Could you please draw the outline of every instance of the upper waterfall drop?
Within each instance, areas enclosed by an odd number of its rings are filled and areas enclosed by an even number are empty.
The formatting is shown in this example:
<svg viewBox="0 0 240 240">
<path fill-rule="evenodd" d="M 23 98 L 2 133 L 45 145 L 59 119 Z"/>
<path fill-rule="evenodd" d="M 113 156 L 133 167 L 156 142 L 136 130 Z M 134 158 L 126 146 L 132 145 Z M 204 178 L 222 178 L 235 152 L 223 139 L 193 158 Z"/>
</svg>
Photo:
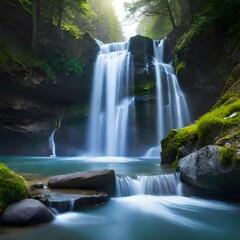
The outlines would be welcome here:
<svg viewBox="0 0 240 240">
<path fill-rule="evenodd" d="M 121 42 L 119 43 L 114 43 L 101 45 L 99 53 L 95 64 L 92 95 L 91 102 L 91 109 L 88 136 L 88 142 L 89 154 L 94 155 L 123 156 L 127 154 L 128 133 L 129 133 L 128 127 L 130 121 L 134 114 L 134 97 L 129 95 L 129 90 L 132 84 L 132 76 L 133 74 L 131 60 L 131 55 L 128 51 L 128 42 Z"/>
</svg>

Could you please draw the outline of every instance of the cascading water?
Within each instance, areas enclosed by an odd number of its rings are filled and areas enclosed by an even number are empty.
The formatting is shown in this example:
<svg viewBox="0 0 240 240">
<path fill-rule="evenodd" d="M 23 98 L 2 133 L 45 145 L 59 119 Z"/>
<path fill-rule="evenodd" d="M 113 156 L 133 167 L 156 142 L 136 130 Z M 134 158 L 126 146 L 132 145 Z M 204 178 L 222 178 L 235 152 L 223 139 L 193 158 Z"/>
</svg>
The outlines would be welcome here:
<svg viewBox="0 0 240 240">
<path fill-rule="evenodd" d="M 88 135 L 89 154 L 96 156 L 102 155 L 115 156 L 123 156 L 127 154 L 128 135 L 130 135 L 128 127 L 134 112 L 134 98 L 129 95 L 129 89 L 132 83 L 132 67 L 130 51 L 128 53 L 128 43 L 116 43 L 101 45 L 99 54 L 96 61 L 94 73 L 90 120 Z"/>
<path fill-rule="evenodd" d="M 154 51 L 154 62 L 156 79 L 157 101 L 157 145 L 159 145 L 160 140 L 166 135 L 169 130 L 183 127 L 191 122 L 190 115 L 187 103 L 184 95 L 180 87 L 172 65 L 164 63 L 163 59 L 164 53 L 164 39 L 160 41 L 156 40 L 153 41 Z M 145 156 L 148 157 L 159 157 L 160 147 L 149 149 Z"/>
<path fill-rule="evenodd" d="M 179 173 L 174 174 L 157 175 L 153 176 L 137 176 L 137 179 L 134 179 L 128 176 L 124 177 L 117 177 L 116 182 L 117 196 L 127 196 L 143 194 L 148 195 L 182 195 L 182 186 Z"/>
<path fill-rule="evenodd" d="M 53 157 L 56 157 L 56 151 L 55 138 L 54 140 L 55 136 L 55 132 L 61 127 L 62 117 L 61 117 L 58 122 L 58 124 L 56 128 L 54 129 L 49 138 L 49 145 L 52 151 L 52 154 L 49 156 Z"/>
</svg>

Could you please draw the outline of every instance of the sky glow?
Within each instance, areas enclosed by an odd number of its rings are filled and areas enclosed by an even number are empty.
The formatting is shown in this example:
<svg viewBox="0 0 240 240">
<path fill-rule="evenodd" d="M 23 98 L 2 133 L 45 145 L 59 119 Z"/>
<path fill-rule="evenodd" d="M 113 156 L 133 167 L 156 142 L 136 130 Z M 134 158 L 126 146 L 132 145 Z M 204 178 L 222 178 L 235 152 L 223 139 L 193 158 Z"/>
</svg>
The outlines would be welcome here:
<svg viewBox="0 0 240 240">
<path fill-rule="evenodd" d="M 113 3 L 114 8 L 116 9 L 116 13 L 118 17 L 122 27 L 123 33 L 127 41 L 131 36 L 135 36 L 136 34 L 136 30 L 138 23 L 136 22 L 132 24 L 129 24 L 133 22 L 130 20 L 125 19 L 124 6 L 124 2 L 127 0 L 114 0 Z M 130 2 L 130 0 L 127 1 Z"/>
</svg>

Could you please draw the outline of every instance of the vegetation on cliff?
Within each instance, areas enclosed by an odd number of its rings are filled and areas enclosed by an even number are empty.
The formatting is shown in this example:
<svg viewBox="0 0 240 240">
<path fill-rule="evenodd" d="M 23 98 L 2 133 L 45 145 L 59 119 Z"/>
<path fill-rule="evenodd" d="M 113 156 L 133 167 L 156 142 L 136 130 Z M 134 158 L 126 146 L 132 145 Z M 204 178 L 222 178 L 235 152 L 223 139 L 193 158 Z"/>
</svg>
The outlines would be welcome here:
<svg viewBox="0 0 240 240">
<path fill-rule="evenodd" d="M 194 124 L 178 130 L 171 130 L 167 136 L 161 141 L 162 149 L 162 161 L 166 163 L 174 163 L 174 167 L 178 161 L 178 160 L 196 150 L 208 145 L 218 145 L 223 165 L 227 166 L 231 161 L 239 162 L 240 160 L 239 148 L 240 136 L 239 126 L 240 122 L 240 75 L 239 66 L 236 66 L 229 78 L 233 83 L 229 89 L 228 88 L 216 104 L 211 110 L 196 120 Z M 229 81 L 226 85 L 229 86 Z"/>
<path fill-rule="evenodd" d="M 176 65 L 181 63 L 181 56 L 186 48 L 187 48 L 192 39 L 197 38 L 202 38 L 205 36 L 210 35 L 209 42 L 213 41 L 213 34 L 217 29 L 226 35 L 233 35 L 240 30 L 240 16 L 238 13 L 240 9 L 240 5 L 238 0 L 220 0 L 207 1 L 203 0 L 199 1 L 200 5 L 198 10 L 193 12 L 192 20 L 188 26 L 188 30 L 179 38 L 175 48 L 176 60 L 175 58 Z"/>
<path fill-rule="evenodd" d="M 4 164 L 0 163 L 0 213 L 10 204 L 14 202 L 16 202 L 27 197 L 27 188 L 25 184 L 25 180 L 20 176 L 7 168 Z"/>
<path fill-rule="evenodd" d="M 0 1 L 0 15 L 1 24 L 0 28 L 1 32 L 0 43 L 0 71 L 8 73 L 13 78 L 17 75 L 41 74 L 48 83 L 56 82 L 56 78 L 60 74 L 66 77 L 72 75 L 76 75 L 81 76 L 86 72 L 86 68 L 89 62 L 89 52 L 84 52 L 88 43 L 80 42 L 76 39 L 83 39 L 85 31 L 91 33 L 95 38 L 99 38 L 103 41 L 114 41 L 122 39 L 122 33 L 113 8 L 111 4 L 112 0 L 105 1 L 104 4 L 99 4 L 94 1 L 53 0 L 49 1 L 43 0 L 13 0 L 9 1 Z M 106 6 L 110 7 L 106 14 Z M 104 32 L 98 29 L 103 28 Z M 102 15 L 103 11 L 106 15 Z"/>
</svg>

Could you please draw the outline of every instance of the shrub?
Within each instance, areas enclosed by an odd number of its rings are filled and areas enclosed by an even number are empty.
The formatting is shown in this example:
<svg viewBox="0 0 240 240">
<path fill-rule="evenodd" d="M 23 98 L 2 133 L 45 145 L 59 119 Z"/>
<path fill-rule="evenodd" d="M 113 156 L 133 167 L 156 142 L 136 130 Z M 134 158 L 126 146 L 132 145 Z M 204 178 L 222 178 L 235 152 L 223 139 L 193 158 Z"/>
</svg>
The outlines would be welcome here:
<svg viewBox="0 0 240 240">
<path fill-rule="evenodd" d="M 0 163 L 0 212 L 1 212 L 10 204 L 18 201 L 27 197 L 27 189 L 24 178 L 15 173 L 7 168 L 4 164 Z"/>
</svg>

